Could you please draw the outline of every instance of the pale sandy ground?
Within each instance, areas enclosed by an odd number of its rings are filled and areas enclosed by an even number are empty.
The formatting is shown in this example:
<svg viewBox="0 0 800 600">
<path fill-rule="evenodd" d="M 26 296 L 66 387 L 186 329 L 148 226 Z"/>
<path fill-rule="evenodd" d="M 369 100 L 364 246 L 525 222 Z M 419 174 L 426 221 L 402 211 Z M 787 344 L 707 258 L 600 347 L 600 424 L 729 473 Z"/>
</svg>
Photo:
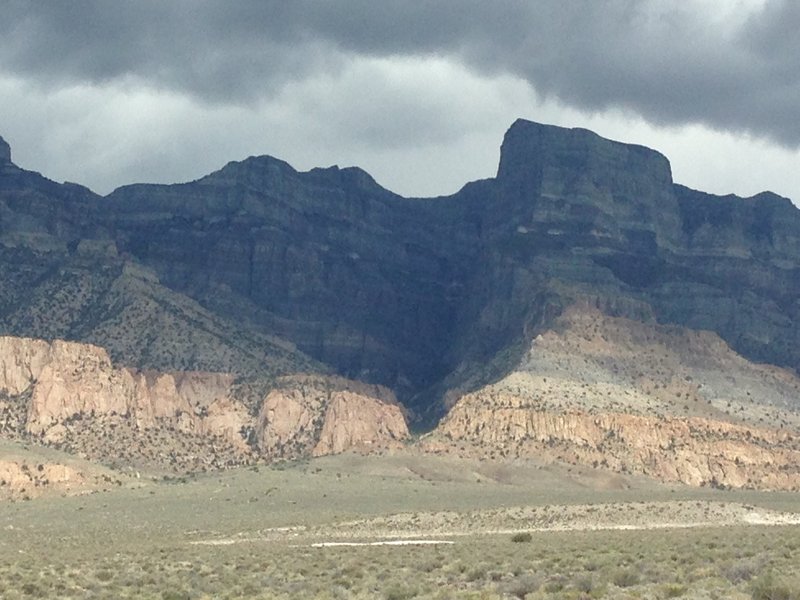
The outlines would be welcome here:
<svg viewBox="0 0 800 600">
<path fill-rule="evenodd" d="M 800 513 L 774 511 L 745 504 L 735 503 L 683 500 L 678 501 L 610 503 L 566 505 L 524 506 L 459 512 L 453 511 L 401 513 L 378 517 L 346 521 L 312 527 L 302 526 L 264 529 L 257 532 L 243 532 L 235 536 L 217 539 L 196 540 L 188 543 L 202 545 L 224 545 L 240 543 L 291 541 L 318 547 L 344 545 L 401 545 L 447 543 L 466 535 L 510 535 L 521 532 L 622 530 L 650 530 L 751 525 L 767 526 L 784 525 L 800 525 Z"/>
</svg>

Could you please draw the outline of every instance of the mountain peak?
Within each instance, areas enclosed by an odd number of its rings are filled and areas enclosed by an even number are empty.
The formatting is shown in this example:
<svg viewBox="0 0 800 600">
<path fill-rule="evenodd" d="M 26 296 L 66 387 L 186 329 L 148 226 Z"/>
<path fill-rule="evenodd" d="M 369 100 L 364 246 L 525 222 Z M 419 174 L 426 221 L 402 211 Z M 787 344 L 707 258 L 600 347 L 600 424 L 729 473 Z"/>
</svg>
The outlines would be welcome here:
<svg viewBox="0 0 800 600">
<path fill-rule="evenodd" d="M 0 165 L 7 164 L 11 164 L 11 149 L 8 143 L 0 135 Z"/>
<path fill-rule="evenodd" d="M 497 176 L 501 180 L 514 181 L 521 180 L 542 182 L 548 172 L 565 170 L 583 173 L 591 179 L 604 179 L 608 173 L 627 171 L 646 172 L 653 182 L 662 185 L 672 185 L 671 167 L 666 157 L 654 150 L 642 146 L 612 141 L 586 129 L 553 126 L 518 118 L 506 132 L 501 148 L 501 155 Z"/>
</svg>

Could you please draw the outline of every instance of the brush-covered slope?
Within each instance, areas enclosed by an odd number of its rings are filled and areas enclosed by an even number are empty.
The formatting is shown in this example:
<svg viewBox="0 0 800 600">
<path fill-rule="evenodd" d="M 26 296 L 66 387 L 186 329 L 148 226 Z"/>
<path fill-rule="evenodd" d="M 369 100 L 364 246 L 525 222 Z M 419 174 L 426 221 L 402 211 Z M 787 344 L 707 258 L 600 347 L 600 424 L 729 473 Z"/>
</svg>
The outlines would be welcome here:
<svg viewBox="0 0 800 600">
<path fill-rule="evenodd" d="M 429 450 L 500 456 L 535 456 L 641 474 L 691 484 L 800 490 L 800 413 L 797 409 L 800 380 L 793 371 L 751 363 L 730 349 L 716 334 L 604 315 L 594 307 L 578 304 L 567 309 L 554 323 L 554 328 L 536 337 L 513 369 L 496 382 L 460 396 L 451 392 L 452 407 L 435 432 L 421 442 Z"/>
<path fill-rule="evenodd" d="M 81 343 L 0 336 L 0 437 L 52 447 L 118 467 L 155 469 L 178 473 L 230 467 L 259 461 L 306 456 L 312 448 L 314 455 L 332 454 L 359 448 L 379 449 L 398 444 L 409 435 L 402 412 L 390 391 L 328 376 L 283 377 L 271 383 L 269 395 L 253 400 L 251 392 L 229 373 L 143 371 L 115 366 L 104 349 Z"/>
</svg>

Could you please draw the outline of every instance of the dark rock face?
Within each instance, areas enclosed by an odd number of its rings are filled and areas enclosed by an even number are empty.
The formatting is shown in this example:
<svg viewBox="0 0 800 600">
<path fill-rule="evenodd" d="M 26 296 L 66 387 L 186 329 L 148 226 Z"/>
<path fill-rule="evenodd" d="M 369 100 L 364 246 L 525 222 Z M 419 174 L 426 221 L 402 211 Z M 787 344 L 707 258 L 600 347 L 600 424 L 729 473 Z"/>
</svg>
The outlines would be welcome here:
<svg viewBox="0 0 800 600">
<path fill-rule="evenodd" d="M 670 277 L 652 289 L 649 298 L 661 320 L 717 332 L 741 354 L 758 361 L 800 368 L 800 210 L 787 199 L 766 192 L 745 200 L 732 196 L 718 197 L 675 186 L 684 234 L 683 252 L 670 257 Z"/>
<path fill-rule="evenodd" d="M 519 120 L 506 133 L 497 178 L 470 183 L 454 196 L 426 200 L 402 198 L 384 189 L 361 169 L 332 167 L 300 173 L 280 160 L 262 156 L 232 163 L 202 179 L 181 185 L 131 185 L 100 199 L 79 186 L 59 185 L 15 167 L 0 176 L 0 238 L 7 253 L 25 254 L 28 267 L 12 271 L 22 281 L 29 272 L 41 280 L 91 246 L 97 261 L 123 260 L 149 268 L 163 288 L 189 297 L 215 318 L 255 334 L 281 337 L 344 375 L 392 386 L 406 403 L 423 410 L 447 386 L 476 384 L 501 374 L 514 352 L 575 300 L 587 301 L 612 315 L 714 330 L 747 358 L 800 368 L 800 211 L 787 200 L 767 193 L 748 199 L 711 196 L 673 184 L 668 160 L 650 149 L 608 141 L 587 130 L 570 130 Z M 0 308 L 0 330 L 5 330 L 21 298 L 6 298 Z M 120 258 L 99 259 L 97 248 L 109 243 Z M 25 328 L 24 319 L 15 318 L 14 334 Z M 103 344 L 96 331 L 90 341 Z"/>
<path fill-rule="evenodd" d="M 469 294 L 473 307 L 469 322 L 484 325 L 465 339 L 464 352 L 479 345 L 479 339 L 505 338 L 535 329 L 571 301 L 588 298 L 609 314 L 644 320 L 649 319 L 717 332 L 738 351 L 753 360 L 800 368 L 800 211 L 790 201 L 767 193 L 749 199 L 710 196 L 672 183 L 667 159 L 650 149 L 607 141 L 588 131 L 562 129 L 519 121 L 506 134 L 497 180 L 493 181 L 494 218 L 485 229 L 478 292 Z"/>
<path fill-rule="evenodd" d="M 9 164 L 11 163 L 11 150 L 9 144 L 0 136 L 0 165 Z"/>
<path fill-rule="evenodd" d="M 452 216 L 454 201 L 433 202 L 402 199 L 379 187 L 363 170 L 330 168 L 299 173 L 281 161 L 261 156 L 230 165 L 194 183 L 176 186 L 131 186 L 115 191 L 106 201 L 118 247 L 154 269 L 164 284 L 193 297 L 216 312 L 293 341 L 298 347 L 347 375 L 401 386 L 426 386 L 442 375 L 442 360 L 466 275 L 465 257 L 471 251 Z"/>
</svg>

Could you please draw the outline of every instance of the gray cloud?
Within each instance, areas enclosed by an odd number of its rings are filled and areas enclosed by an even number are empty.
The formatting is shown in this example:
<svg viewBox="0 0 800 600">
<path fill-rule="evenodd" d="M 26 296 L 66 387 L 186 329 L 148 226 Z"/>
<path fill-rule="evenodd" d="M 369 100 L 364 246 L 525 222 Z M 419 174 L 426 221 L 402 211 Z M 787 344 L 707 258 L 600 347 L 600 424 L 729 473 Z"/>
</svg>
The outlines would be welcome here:
<svg viewBox="0 0 800 600">
<path fill-rule="evenodd" d="M 489 2 L 474 0 L 409 2 L 404 0 L 291 1 L 138 1 L 30 2 L 6 1 L 0 31 L 0 69 L 46 86 L 77 82 L 94 84 L 129 79 L 184 93 L 209 103 L 246 103 L 277 94 L 287 84 L 321 72 L 335 72 L 354 56 L 442 56 L 457 60 L 480 72 L 511 73 L 524 78 L 541 94 L 587 111 L 621 108 L 634 111 L 650 121 L 663 124 L 703 123 L 717 129 L 751 133 L 793 147 L 800 145 L 800 37 L 800 5 L 790 0 L 772 0 L 743 19 L 717 20 L 717 6 L 705 11 L 698 3 L 665 3 L 652 0 L 564 1 L 558 0 Z"/>
<path fill-rule="evenodd" d="M 677 181 L 707 191 L 748 195 L 767 189 L 800 199 L 799 39 L 800 4 L 778 0 L 686 0 L 680 3 L 657 0 L 557 0 L 488 2 L 473 0 L 294 0 L 290 1 L 130 0 L 40 1 L 0 0 L 0 133 L 11 143 L 16 163 L 54 178 L 76 180 L 102 192 L 133 181 L 173 181 L 194 178 L 249 154 L 274 154 L 302 169 L 333 164 L 362 166 L 392 190 L 408 195 L 452 193 L 466 181 L 493 175 L 503 131 L 517 117 L 592 129 L 605 136 L 658 148 L 670 158 Z"/>
</svg>

